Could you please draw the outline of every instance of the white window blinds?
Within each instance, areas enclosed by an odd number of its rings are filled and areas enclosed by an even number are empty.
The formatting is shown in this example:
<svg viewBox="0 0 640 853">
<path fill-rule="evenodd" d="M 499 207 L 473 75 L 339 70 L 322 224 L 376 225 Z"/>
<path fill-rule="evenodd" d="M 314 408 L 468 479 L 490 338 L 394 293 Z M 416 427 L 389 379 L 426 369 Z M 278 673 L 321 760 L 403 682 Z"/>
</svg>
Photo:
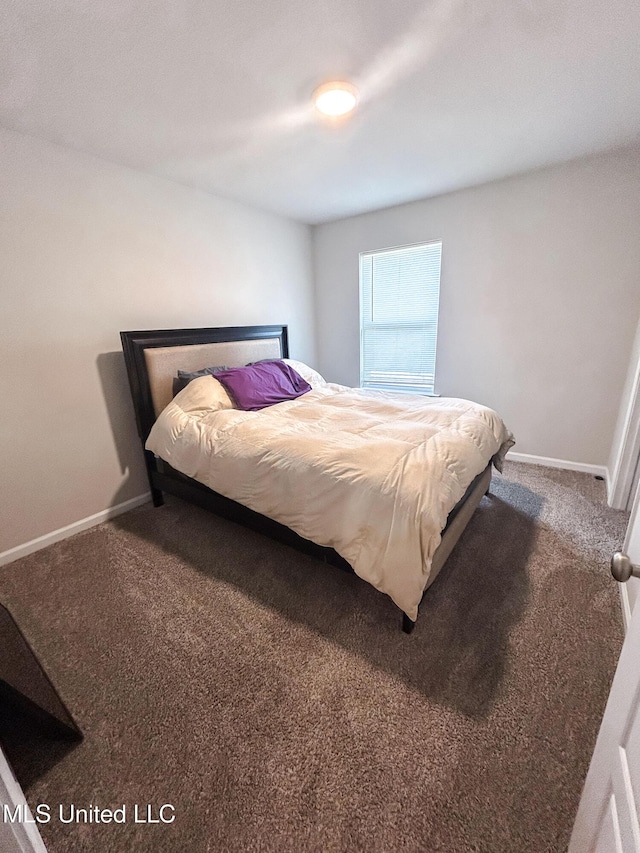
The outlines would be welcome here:
<svg viewBox="0 0 640 853">
<path fill-rule="evenodd" d="M 361 314 L 360 383 L 362 387 L 404 390 L 413 392 L 434 393 L 434 386 L 442 242 L 438 241 L 424 244 L 360 254 L 360 294 Z"/>
</svg>

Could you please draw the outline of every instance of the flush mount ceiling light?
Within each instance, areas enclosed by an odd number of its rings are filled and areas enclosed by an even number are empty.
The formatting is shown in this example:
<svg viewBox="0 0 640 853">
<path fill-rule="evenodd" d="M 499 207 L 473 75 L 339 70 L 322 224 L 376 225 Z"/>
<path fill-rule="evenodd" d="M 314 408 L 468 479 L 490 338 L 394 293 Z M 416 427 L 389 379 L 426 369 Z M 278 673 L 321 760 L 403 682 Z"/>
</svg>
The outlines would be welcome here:
<svg viewBox="0 0 640 853">
<path fill-rule="evenodd" d="M 356 105 L 358 98 L 358 90 L 353 84 L 346 82 L 339 81 L 326 83 L 318 87 L 313 94 L 313 99 L 317 110 L 326 116 L 333 118 L 341 117 L 351 112 Z"/>
</svg>

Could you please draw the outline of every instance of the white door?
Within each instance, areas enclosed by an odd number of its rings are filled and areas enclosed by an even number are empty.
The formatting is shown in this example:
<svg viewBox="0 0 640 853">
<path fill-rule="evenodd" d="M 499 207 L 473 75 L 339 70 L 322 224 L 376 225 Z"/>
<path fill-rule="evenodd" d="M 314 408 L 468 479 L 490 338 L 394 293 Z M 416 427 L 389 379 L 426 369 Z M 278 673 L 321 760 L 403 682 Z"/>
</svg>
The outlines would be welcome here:
<svg viewBox="0 0 640 853">
<path fill-rule="evenodd" d="M 640 565 L 640 483 L 636 491 L 631 517 L 623 549 L 636 565 Z M 627 583 L 621 586 L 621 590 L 626 626 L 630 623 L 631 613 L 636 603 L 640 598 L 640 578 L 632 576 Z"/>
<path fill-rule="evenodd" d="M 632 595 L 623 596 L 627 609 L 627 632 L 582 795 L 569 846 L 569 853 L 640 853 L 640 597 L 636 594 L 640 580 L 632 577 L 627 583 L 631 588 Z M 640 488 L 636 496 L 624 548 L 634 564 L 640 565 Z"/>
</svg>

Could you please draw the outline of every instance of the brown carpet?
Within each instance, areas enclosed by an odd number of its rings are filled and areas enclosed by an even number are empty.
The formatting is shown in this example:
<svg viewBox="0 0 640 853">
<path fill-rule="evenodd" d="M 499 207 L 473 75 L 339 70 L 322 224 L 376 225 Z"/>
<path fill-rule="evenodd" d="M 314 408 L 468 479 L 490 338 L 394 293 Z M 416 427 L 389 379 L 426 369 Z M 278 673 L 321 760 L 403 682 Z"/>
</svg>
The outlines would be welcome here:
<svg viewBox="0 0 640 853">
<path fill-rule="evenodd" d="M 565 850 L 622 639 L 619 599 L 608 569 L 609 554 L 622 544 L 627 517 L 604 506 L 604 484 L 587 475 L 509 463 L 479 508 L 443 572 L 425 598 L 414 634 L 401 633 L 399 612 L 388 599 L 357 578 L 174 499 L 161 509 L 145 507 L 0 569 L 0 600 L 9 606 L 86 736 L 76 747 L 21 734 L 7 737 L 7 748 L 31 806 L 50 804 L 53 820 L 39 828 L 51 853 L 130 851 L 416 851 L 540 853 Z M 57 818 L 57 807 L 128 807 L 127 824 L 61 824 Z M 174 824 L 134 824 L 133 804 L 158 806 L 175 806 Z"/>
</svg>

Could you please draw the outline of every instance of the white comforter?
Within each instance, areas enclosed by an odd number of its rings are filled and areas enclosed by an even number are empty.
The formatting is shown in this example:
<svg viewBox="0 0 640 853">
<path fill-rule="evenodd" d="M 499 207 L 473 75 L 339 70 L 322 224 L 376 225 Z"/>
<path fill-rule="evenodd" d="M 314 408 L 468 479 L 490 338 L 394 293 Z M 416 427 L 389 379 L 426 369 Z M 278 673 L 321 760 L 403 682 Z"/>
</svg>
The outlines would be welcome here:
<svg viewBox="0 0 640 853">
<path fill-rule="evenodd" d="M 336 549 L 361 577 L 388 595 L 412 619 L 416 620 L 418 606 L 429 579 L 432 557 L 439 543 L 449 513 L 471 483 L 493 457 L 497 468 L 514 440 L 498 415 L 489 408 L 461 399 L 428 397 L 347 388 L 336 384 L 323 384 L 297 399 L 254 412 L 221 407 L 220 382 L 208 376 L 193 381 L 160 413 L 145 446 L 178 470 L 231 499 L 280 522 L 313 542 Z"/>
</svg>

